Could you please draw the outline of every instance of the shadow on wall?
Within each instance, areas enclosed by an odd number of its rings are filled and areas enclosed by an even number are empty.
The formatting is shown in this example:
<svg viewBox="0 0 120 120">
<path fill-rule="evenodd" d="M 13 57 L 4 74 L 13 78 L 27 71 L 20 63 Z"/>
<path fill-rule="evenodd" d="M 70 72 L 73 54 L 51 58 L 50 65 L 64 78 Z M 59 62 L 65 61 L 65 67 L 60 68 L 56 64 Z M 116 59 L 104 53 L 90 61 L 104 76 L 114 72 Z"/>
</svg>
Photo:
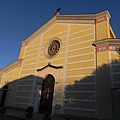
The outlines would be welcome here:
<svg viewBox="0 0 120 120">
<path fill-rule="evenodd" d="M 111 77 L 116 78 L 118 78 L 114 80 L 120 81 L 120 73 L 117 77 L 113 75 L 113 77 L 111 74 L 110 67 L 112 67 L 113 72 L 120 72 L 120 61 L 119 63 L 116 59 L 109 64 L 103 64 L 103 65 L 98 67 L 97 70 L 93 71 L 91 75 L 92 76 L 87 76 L 81 79 L 82 80 L 77 80 L 73 83 L 75 84 L 68 84 L 65 89 L 64 94 L 65 94 L 65 98 L 64 103 L 65 107 L 64 111 L 66 115 L 71 115 L 87 117 L 94 118 L 97 110 L 97 117 L 99 118 L 102 116 L 107 119 L 107 117 L 113 117 L 111 114 L 117 109 L 119 111 L 115 112 L 114 112 L 114 116 L 118 116 L 116 115 L 120 113 L 120 107 L 117 106 L 120 106 L 120 102 L 116 102 L 119 101 L 120 101 L 120 99 L 115 99 L 112 94 L 113 94 L 112 89 L 111 81 Z M 117 85 L 117 87 L 115 86 L 112 88 L 120 88 L 120 85 Z M 119 105 L 117 104 L 112 104 L 115 103 L 119 103 Z M 96 78 L 95 76 L 96 73 Z M 116 97 L 119 98 L 120 98 L 120 97 Z M 97 108 L 96 106 L 97 104 Z M 119 94 L 120 96 L 120 93 Z M 111 99 L 112 98 L 114 99 Z"/>
<path fill-rule="evenodd" d="M 111 65 L 112 67 L 113 72 L 118 73 L 120 72 L 120 63 L 116 60 L 115 60 L 111 62 L 113 63 L 107 64 L 102 64 L 104 65 L 98 67 L 97 70 L 92 72 L 91 76 L 87 76 L 81 79 L 82 80 L 77 80 L 72 84 L 66 85 L 64 93 L 65 93 L 64 106 L 65 106 L 64 113 L 68 115 L 73 115 L 77 116 L 90 117 L 92 118 L 95 117 L 95 112 L 97 109 L 98 115 L 96 116 L 104 116 L 108 115 L 110 116 L 113 111 L 114 115 L 115 116 L 119 116 L 118 115 L 120 111 L 120 105 L 119 100 L 120 102 L 120 97 L 117 96 L 115 92 L 116 91 L 112 92 L 112 89 L 115 88 L 117 89 L 120 88 L 120 84 L 117 84 L 112 87 L 111 82 L 111 77 L 115 78 L 116 81 L 120 81 L 120 74 L 114 74 L 112 77 L 110 70 Z M 35 103 L 39 103 L 39 97 L 41 89 L 43 92 L 42 82 L 43 84 L 43 78 L 37 76 L 31 75 L 28 76 L 15 81 L 7 83 L 3 88 L 1 88 L 0 100 L 1 106 L 5 105 L 20 108 L 25 108 L 25 109 L 29 106 L 34 106 L 35 108 Z M 50 98 L 47 96 L 52 96 L 48 94 L 50 93 L 45 92 L 45 99 L 46 98 Z M 39 105 L 39 112 L 41 108 L 41 105 Z M 111 97 L 114 96 L 113 99 L 113 103 Z M 111 110 L 111 106 L 113 110 L 112 112 Z M 95 78 L 95 73 L 97 74 Z M 44 88 L 45 88 L 49 88 L 45 86 Z M 116 113 L 114 111 L 117 109 Z M 49 90 L 45 89 L 45 91 Z M 96 105 L 97 103 L 97 107 L 96 109 Z"/>
<path fill-rule="evenodd" d="M 35 108 L 39 110 L 35 112 L 43 113 L 47 112 L 46 111 L 50 113 L 51 115 L 52 107 L 54 88 L 55 81 L 53 76 L 49 74 L 47 75 L 46 76 L 44 80 L 42 79 L 44 78 L 32 75 L 27 76 L 18 80 L 15 80 L 12 82 L 7 83 L 1 90 L 0 93 L 1 91 L 0 103 L 0 107 L 4 106 L 16 108 L 20 109 L 20 108 L 25 110 L 27 108 L 30 106 L 32 106 L 35 110 Z"/>
<path fill-rule="evenodd" d="M 43 78 L 37 76 L 31 75 L 28 76 L 24 77 L 20 79 L 14 80 L 12 82 L 8 82 L 5 86 L 0 89 L 0 107 L 4 106 L 8 106 L 13 107 L 26 109 L 29 105 L 30 106 L 36 107 L 34 106 L 36 99 L 37 95 L 39 98 L 40 93 L 39 93 L 42 89 Z M 34 86 L 32 85 L 35 84 Z M 33 99 L 30 99 L 31 98 Z"/>
</svg>

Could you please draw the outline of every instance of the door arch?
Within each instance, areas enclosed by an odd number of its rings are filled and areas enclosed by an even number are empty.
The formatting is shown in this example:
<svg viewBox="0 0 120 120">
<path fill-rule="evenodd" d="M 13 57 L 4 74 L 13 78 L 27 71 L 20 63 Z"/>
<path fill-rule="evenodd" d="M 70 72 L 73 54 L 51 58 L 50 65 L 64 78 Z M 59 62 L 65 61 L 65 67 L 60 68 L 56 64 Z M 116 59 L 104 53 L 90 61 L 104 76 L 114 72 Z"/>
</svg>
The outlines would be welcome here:
<svg viewBox="0 0 120 120">
<path fill-rule="evenodd" d="M 0 107 L 4 106 L 4 104 L 5 102 L 8 89 L 8 85 L 5 85 L 2 89 L 2 97 L 1 98 Z"/>
<path fill-rule="evenodd" d="M 43 81 L 42 90 L 41 92 L 41 96 L 39 108 L 39 113 L 42 113 L 49 112 L 49 114 L 51 114 L 52 108 L 53 97 L 54 91 L 54 86 L 55 80 L 53 75 L 49 74 L 48 74 Z"/>
</svg>

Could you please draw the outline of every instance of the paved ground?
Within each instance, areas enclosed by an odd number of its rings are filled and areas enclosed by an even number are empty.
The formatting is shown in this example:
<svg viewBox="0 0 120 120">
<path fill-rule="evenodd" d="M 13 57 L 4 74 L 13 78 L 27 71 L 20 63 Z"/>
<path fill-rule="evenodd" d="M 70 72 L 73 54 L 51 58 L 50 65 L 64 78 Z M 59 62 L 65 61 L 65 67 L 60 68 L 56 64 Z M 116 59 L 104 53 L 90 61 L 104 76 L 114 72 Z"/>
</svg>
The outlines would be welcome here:
<svg viewBox="0 0 120 120">
<path fill-rule="evenodd" d="M 43 118 L 39 117 L 40 118 L 33 116 L 33 118 L 29 119 L 24 118 L 20 118 L 6 115 L 4 116 L 0 116 L 0 120 L 43 120 Z M 51 120 L 61 120 L 61 118 L 57 119 L 58 118 L 51 117 Z"/>
<path fill-rule="evenodd" d="M 5 115 L 1 115 L 0 113 L 0 120 L 43 120 L 44 114 L 36 113 L 32 115 L 34 116 L 30 119 L 27 119 L 26 116 L 26 112 L 24 111 L 15 110 L 11 109 L 7 109 L 7 113 L 6 111 Z M 66 119 L 61 117 L 55 116 L 50 116 L 51 120 L 66 120 Z M 79 119 L 80 118 L 75 119 L 71 119 L 71 120 L 94 120 L 96 119 L 92 119 L 88 118 L 90 119 L 84 118 L 79 117 L 81 118 Z"/>
<path fill-rule="evenodd" d="M 43 118 L 41 117 L 32 116 L 34 117 L 30 119 L 25 118 L 15 117 L 7 115 L 1 116 L 0 114 L 0 120 L 43 120 Z M 62 118 L 51 117 L 51 120 L 62 120 Z"/>
<path fill-rule="evenodd" d="M 44 114 L 40 114 L 40 113 L 33 114 L 33 117 L 30 119 L 26 119 L 26 115 L 25 111 L 21 111 L 17 110 L 7 109 L 7 113 L 6 111 L 5 115 L 1 115 L 0 113 L 0 120 L 43 120 L 43 118 Z M 66 120 L 63 118 L 54 116 L 50 116 L 51 118 L 51 120 Z"/>
<path fill-rule="evenodd" d="M 0 120 L 22 120 L 24 119 L 15 118 L 15 117 L 4 115 L 6 116 L 0 116 Z"/>
</svg>

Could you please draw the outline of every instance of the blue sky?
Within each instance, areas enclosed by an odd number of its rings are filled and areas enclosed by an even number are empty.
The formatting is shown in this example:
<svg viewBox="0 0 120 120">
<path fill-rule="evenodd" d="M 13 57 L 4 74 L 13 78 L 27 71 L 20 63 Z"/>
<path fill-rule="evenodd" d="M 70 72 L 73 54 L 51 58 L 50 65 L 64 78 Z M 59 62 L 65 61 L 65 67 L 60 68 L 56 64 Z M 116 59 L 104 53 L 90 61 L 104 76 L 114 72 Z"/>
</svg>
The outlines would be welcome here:
<svg viewBox="0 0 120 120">
<path fill-rule="evenodd" d="M 57 8 L 60 7 L 61 9 L 61 14 L 82 14 L 97 13 L 105 10 L 109 10 L 111 17 L 110 22 L 113 29 L 118 39 L 119 37 L 120 39 L 120 12 L 119 14 L 120 8 L 120 0 L 0 0 L 0 68 L 2 68 L 8 65 L 18 59 L 19 54 L 21 46 L 21 41 L 25 39 L 29 36 L 39 28 L 50 19 L 54 16 Z"/>
</svg>

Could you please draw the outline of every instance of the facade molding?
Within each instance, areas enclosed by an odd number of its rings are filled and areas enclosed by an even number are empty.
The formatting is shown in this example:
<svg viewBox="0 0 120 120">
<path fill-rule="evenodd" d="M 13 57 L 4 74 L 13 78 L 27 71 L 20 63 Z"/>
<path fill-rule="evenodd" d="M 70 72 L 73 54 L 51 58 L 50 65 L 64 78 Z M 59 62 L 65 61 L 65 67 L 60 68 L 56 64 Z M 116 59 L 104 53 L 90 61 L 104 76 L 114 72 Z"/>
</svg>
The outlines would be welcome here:
<svg viewBox="0 0 120 120">
<path fill-rule="evenodd" d="M 40 35 L 45 32 L 45 30 L 49 29 L 50 27 L 56 23 L 64 23 L 62 22 L 69 24 L 67 23 L 72 23 L 77 24 L 75 23 L 80 24 L 95 24 L 96 22 L 95 23 L 96 19 L 101 22 L 101 18 L 103 22 L 102 16 L 103 17 L 107 18 L 104 20 L 109 20 L 110 18 L 111 17 L 109 12 L 108 11 L 108 10 L 95 14 L 80 14 L 76 15 L 78 14 L 74 15 L 61 15 L 55 16 L 51 19 L 45 24 L 41 27 L 35 32 L 31 35 L 25 40 L 22 41 L 22 46 L 26 46 L 27 45 Z"/>
<path fill-rule="evenodd" d="M 10 71 L 16 68 L 16 67 L 20 67 L 22 64 L 23 59 L 19 59 L 14 62 L 5 67 L 0 70 L 0 73 L 5 73 Z"/>
<path fill-rule="evenodd" d="M 95 41 L 94 41 L 92 45 L 96 47 L 97 52 L 106 51 L 106 50 L 115 51 L 116 49 L 116 47 L 120 47 L 120 39 L 103 39 L 105 40 Z"/>
</svg>

